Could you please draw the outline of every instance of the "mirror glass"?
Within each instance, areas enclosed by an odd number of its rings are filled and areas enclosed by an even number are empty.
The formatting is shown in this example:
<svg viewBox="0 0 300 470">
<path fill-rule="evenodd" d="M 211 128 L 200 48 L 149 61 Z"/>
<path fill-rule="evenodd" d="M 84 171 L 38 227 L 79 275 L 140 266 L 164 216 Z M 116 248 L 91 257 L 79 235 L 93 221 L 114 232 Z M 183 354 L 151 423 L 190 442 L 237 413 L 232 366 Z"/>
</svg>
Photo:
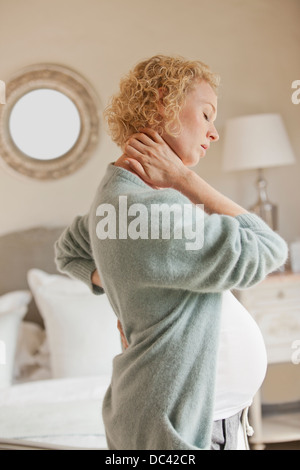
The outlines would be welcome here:
<svg viewBox="0 0 300 470">
<path fill-rule="evenodd" d="M 51 89 L 38 89 L 25 94 L 19 99 L 13 107 L 9 119 L 9 130 L 12 138 L 15 144 L 23 153 L 29 157 L 42 160 L 49 160 L 57 158 L 68 152 L 75 144 L 80 134 L 81 122 L 79 112 L 73 101 L 64 94 L 58 91 Z"/>
</svg>

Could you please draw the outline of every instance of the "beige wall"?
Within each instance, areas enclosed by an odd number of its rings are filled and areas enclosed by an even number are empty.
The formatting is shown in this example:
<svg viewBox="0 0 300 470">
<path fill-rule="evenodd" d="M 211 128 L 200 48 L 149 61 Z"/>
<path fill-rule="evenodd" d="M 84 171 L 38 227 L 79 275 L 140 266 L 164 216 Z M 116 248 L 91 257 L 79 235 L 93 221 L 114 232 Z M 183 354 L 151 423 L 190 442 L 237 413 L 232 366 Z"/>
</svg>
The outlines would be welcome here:
<svg viewBox="0 0 300 470">
<path fill-rule="evenodd" d="M 139 60 L 157 53 L 178 54 L 206 62 L 222 76 L 222 87 L 217 124 L 221 139 L 195 169 L 209 182 L 245 207 L 255 202 L 255 171 L 225 174 L 221 170 L 222 133 L 225 120 L 236 115 L 270 112 L 279 112 L 283 116 L 298 163 L 291 167 L 269 169 L 266 173 L 269 183 L 270 200 L 280 204 L 279 231 L 289 242 L 300 235 L 300 211 L 298 206 L 300 191 L 300 105 L 293 105 L 291 99 L 291 82 L 300 78 L 300 0 L 162 0 L 0 0 L 0 79 L 8 81 L 10 74 L 27 65 L 40 62 L 56 62 L 75 68 L 94 85 L 104 106 L 117 88 L 120 76 Z M 103 129 L 100 145 L 92 159 L 75 174 L 54 182 L 41 182 L 16 178 L 0 168 L 0 234 L 37 225 L 51 225 L 68 224 L 74 216 L 88 210 L 90 202 L 108 163 L 120 154 Z"/>
</svg>

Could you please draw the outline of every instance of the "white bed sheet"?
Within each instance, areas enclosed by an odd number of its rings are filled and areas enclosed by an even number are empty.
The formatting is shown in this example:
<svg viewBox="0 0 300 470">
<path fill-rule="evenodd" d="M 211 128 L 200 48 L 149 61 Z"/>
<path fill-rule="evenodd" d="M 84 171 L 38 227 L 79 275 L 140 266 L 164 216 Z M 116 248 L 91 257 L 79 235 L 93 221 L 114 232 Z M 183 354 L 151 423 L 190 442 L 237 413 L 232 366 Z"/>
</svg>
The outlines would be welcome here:
<svg viewBox="0 0 300 470">
<path fill-rule="evenodd" d="M 99 376 L 44 380 L 15 385 L 0 391 L 0 438 L 35 442 L 69 447 L 82 448 L 107 449 L 104 426 L 102 419 L 102 401 L 110 382 L 110 376 L 105 375 Z"/>
</svg>

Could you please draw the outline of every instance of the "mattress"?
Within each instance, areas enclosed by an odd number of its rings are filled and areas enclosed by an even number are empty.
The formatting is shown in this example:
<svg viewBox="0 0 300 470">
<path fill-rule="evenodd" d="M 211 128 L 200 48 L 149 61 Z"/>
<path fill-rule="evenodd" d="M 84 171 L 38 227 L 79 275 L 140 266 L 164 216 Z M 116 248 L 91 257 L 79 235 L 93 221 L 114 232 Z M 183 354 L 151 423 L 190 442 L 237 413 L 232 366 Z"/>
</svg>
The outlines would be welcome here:
<svg viewBox="0 0 300 470">
<path fill-rule="evenodd" d="M 41 447 L 93 449 L 107 449 L 104 426 L 102 418 L 102 402 L 110 381 L 110 376 L 94 376 L 45 380 L 38 381 L 15 385 L 0 391 L 0 440 L 6 441 L 35 443 Z"/>
</svg>

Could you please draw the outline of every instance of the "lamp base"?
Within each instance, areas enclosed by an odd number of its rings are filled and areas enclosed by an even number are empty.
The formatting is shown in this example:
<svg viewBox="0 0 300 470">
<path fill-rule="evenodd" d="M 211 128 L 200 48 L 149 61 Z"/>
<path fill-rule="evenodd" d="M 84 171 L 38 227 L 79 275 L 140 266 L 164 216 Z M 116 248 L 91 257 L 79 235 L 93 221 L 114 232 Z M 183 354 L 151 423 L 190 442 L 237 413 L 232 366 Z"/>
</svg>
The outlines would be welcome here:
<svg viewBox="0 0 300 470">
<path fill-rule="evenodd" d="M 257 180 L 258 196 L 258 200 L 256 204 L 252 206 L 249 210 L 259 216 L 275 231 L 277 230 L 277 226 L 278 210 L 277 206 L 271 203 L 268 199 L 267 193 L 266 191 L 267 183 L 262 174 L 262 170 L 259 170 L 259 175 Z"/>
</svg>

